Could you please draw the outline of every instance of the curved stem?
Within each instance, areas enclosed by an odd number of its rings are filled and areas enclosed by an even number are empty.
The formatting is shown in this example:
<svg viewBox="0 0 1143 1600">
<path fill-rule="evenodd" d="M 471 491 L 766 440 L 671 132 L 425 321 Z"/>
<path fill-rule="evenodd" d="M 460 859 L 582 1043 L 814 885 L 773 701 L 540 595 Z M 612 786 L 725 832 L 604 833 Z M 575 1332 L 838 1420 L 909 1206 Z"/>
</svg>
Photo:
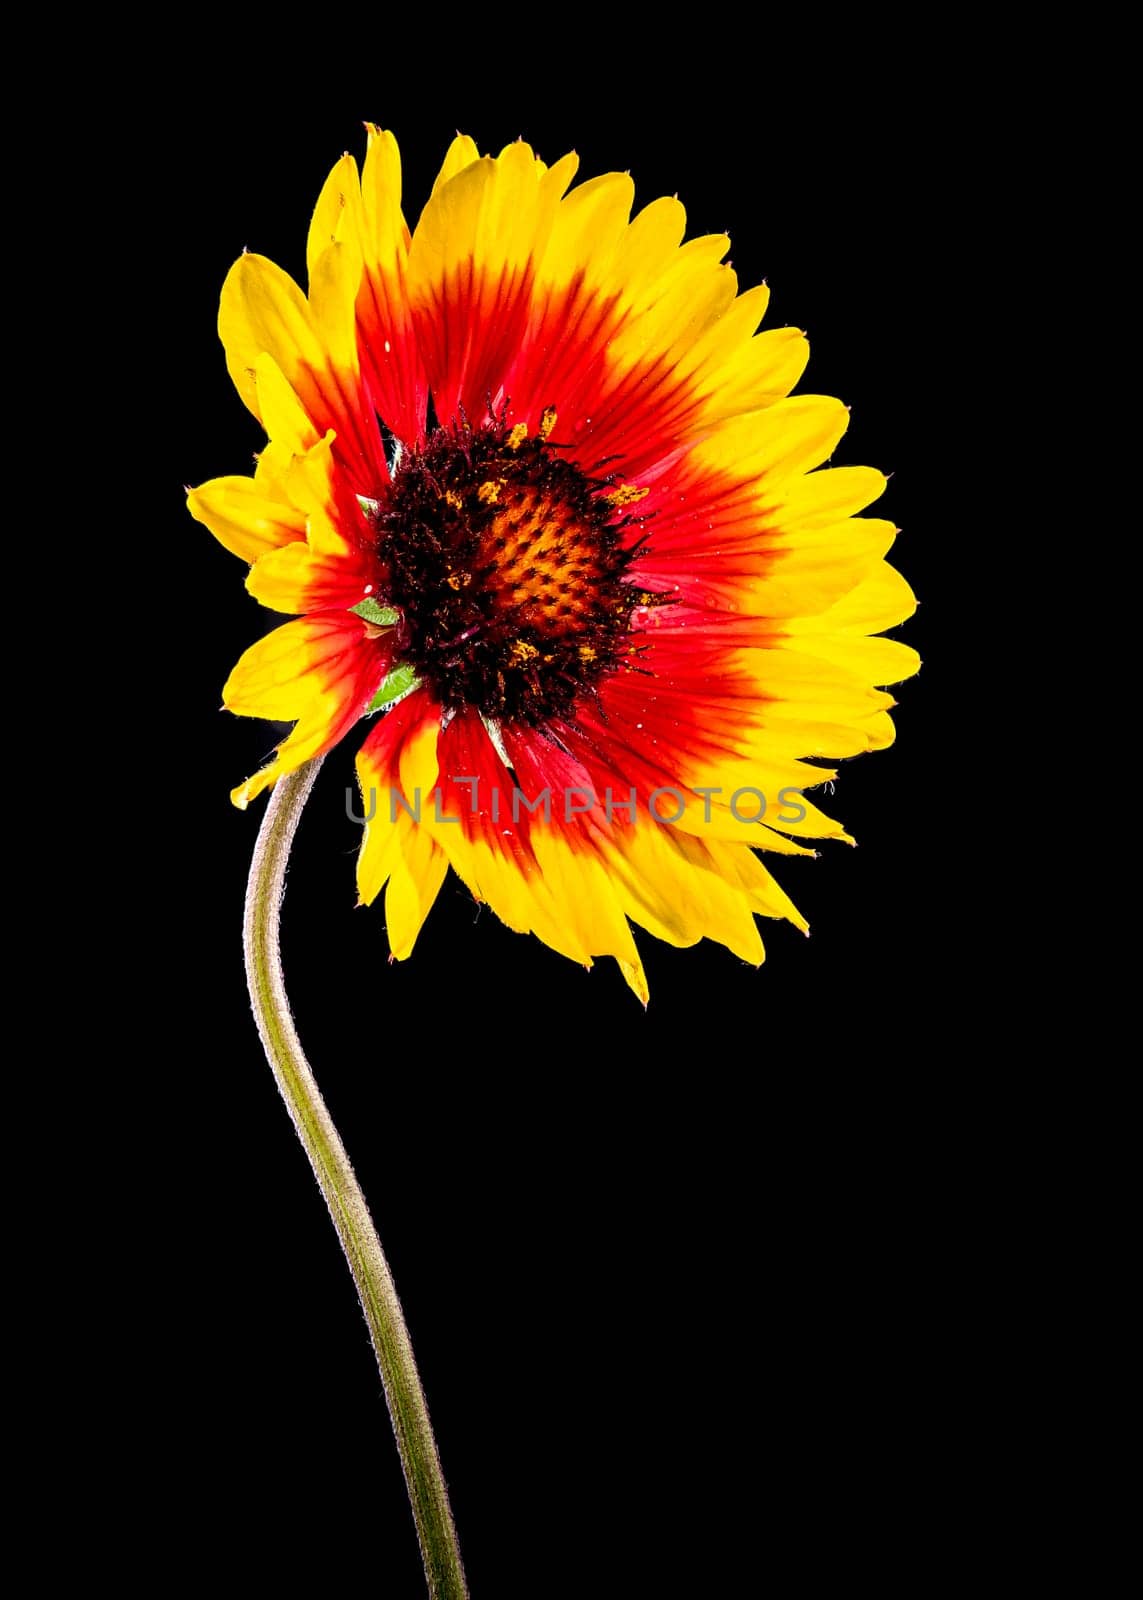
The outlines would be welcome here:
<svg viewBox="0 0 1143 1600">
<path fill-rule="evenodd" d="M 430 1595 L 436 1600 L 466 1600 L 468 1593 L 444 1479 L 409 1336 L 391 1275 L 363 1195 L 296 1035 L 282 976 L 279 943 L 279 915 L 290 848 L 305 803 L 321 763 L 319 758 L 277 781 L 257 839 L 247 889 L 244 929 L 247 981 L 260 1035 L 278 1086 L 325 1199 L 351 1271 L 372 1338 L 412 1506 Z"/>
</svg>

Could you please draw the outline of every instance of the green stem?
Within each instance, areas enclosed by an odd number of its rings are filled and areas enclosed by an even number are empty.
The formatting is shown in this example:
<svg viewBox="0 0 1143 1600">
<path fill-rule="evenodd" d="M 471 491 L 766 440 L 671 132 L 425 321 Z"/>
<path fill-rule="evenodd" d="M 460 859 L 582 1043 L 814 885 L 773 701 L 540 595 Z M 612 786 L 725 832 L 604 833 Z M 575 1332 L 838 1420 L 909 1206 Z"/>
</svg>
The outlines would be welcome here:
<svg viewBox="0 0 1143 1600">
<path fill-rule="evenodd" d="M 289 854 L 300 816 L 321 763 L 319 758 L 277 781 L 259 833 L 248 882 L 244 928 L 247 980 L 260 1035 L 278 1086 L 325 1200 L 351 1270 L 372 1338 L 413 1511 L 431 1600 L 466 1600 L 468 1592 L 444 1479 L 409 1336 L 391 1274 L 363 1195 L 296 1035 L 282 976 L 279 943 L 279 915 Z"/>
</svg>

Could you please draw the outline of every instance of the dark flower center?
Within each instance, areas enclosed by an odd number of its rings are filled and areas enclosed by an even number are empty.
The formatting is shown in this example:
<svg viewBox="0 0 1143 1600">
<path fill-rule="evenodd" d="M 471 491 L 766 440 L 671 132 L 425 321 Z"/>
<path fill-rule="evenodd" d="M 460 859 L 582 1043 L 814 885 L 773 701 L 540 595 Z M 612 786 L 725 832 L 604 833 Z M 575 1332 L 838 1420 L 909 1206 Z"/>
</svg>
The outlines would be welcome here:
<svg viewBox="0 0 1143 1600">
<path fill-rule="evenodd" d="M 632 655 L 631 611 L 657 600 L 626 581 L 634 550 L 624 547 L 623 531 L 630 519 L 619 509 L 640 495 L 607 479 L 592 479 L 548 442 L 556 413 L 547 411 L 537 436 L 497 419 L 475 429 L 463 423 L 434 431 L 425 442 L 403 453 L 373 514 L 382 571 L 379 599 L 399 610 L 398 651 L 448 709 L 474 708 L 487 716 L 533 724 L 570 712 L 576 701 Z"/>
</svg>

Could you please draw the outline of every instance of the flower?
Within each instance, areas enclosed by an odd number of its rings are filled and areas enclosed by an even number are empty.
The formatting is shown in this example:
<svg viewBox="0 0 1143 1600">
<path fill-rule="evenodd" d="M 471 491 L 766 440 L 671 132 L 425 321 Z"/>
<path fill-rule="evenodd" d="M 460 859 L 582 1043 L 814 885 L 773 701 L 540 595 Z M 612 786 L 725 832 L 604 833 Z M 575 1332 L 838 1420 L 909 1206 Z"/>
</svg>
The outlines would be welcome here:
<svg viewBox="0 0 1143 1600">
<path fill-rule="evenodd" d="M 677 199 L 658 199 L 632 218 L 633 183 L 615 172 L 572 187 L 575 155 L 548 167 L 521 141 L 491 159 L 458 135 L 412 235 L 402 217 L 400 160 L 394 136 L 370 125 L 363 169 L 346 154 L 323 186 L 308 235 L 309 296 L 268 259 L 245 253 L 224 282 L 219 325 L 233 382 L 269 437 L 252 477 L 217 478 L 190 493 L 190 512 L 251 567 L 247 587 L 267 608 L 295 616 L 246 651 L 223 690 L 230 711 L 296 723 L 270 763 L 233 793 L 239 806 L 373 716 L 357 762 L 368 820 L 357 870 L 362 902 L 384 891 L 391 952 L 407 958 L 449 867 L 505 921 L 584 965 L 611 955 L 643 1001 L 648 993 L 631 923 L 677 946 L 711 937 L 754 965 L 764 959 L 755 913 L 806 924 L 755 852 L 810 854 L 804 839 L 848 837 L 804 793 L 835 775 L 816 763 L 886 746 L 894 738 L 885 686 L 916 671 L 915 652 L 877 634 L 913 612 L 911 590 L 884 558 L 896 531 L 888 522 L 854 516 L 881 495 L 886 480 L 871 468 L 821 468 L 844 434 L 848 413 L 836 399 L 790 393 L 806 364 L 807 342 L 796 328 L 757 332 L 769 295 L 764 285 L 739 294 L 724 235 L 683 241 L 685 214 Z"/>
</svg>

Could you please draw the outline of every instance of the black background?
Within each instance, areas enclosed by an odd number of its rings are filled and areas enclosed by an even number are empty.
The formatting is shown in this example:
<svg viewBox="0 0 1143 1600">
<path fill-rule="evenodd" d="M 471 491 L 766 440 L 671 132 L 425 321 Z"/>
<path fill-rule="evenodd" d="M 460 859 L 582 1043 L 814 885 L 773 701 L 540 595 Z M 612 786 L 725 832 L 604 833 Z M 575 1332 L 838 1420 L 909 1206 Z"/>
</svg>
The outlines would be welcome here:
<svg viewBox="0 0 1143 1600">
<path fill-rule="evenodd" d="M 345 148 L 363 156 L 365 117 L 395 129 L 404 159 L 407 215 L 415 219 L 454 127 L 493 150 L 521 134 L 549 161 L 575 147 L 582 175 L 629 168 L 640 201 L 678 192 L 694 232 L 728 230 L 741 284 L 770 281 L 769 325 L 802 325 L 812 341 L 803 391 L 837 394 L 854 408 L 836 463 L 871 463 L 894 475 L 878 508 L 902 527 L 894 558 L 922 602 L 902 633 L 927 663 L 900 691 L 895 747 L 845 764 L 827 807 L 859 840 L 774 869 L 813 926 L 809 941 L 785 924 L 762 924 L 769 959 L 757 973 L 716 947 L 674 951 L 638 934 L 652 993 L 645 1015 L 608 961 L 587 975 L 534 940 L 511 934 L 449 878 L 410 962 L 388 965 L 382 909 L 353 910 L 357 829 L 344 815 L 357 737 L 327 758 L 296 843 L 284 915 L 285 969 L 301 1035 L 370 1202 L 399 1287 L 429 1398 L 474 1595 L 751 1593 L 774 1563 L 812 1578 L 839 1565 L 907 1573 L 911 1540 L 947 1511 L 948 1459 L 962 1428 L 979 1300 L 960 1297 L 975 1189 L 956 1147 L 964 1112 L 960 1059 L 947 1048 L 961 1023 L 960 904 L 971 888 L 949 863 L 951 821 L 973 776 L 962 719 L 951 715 L 952 586 L 969 556 L 955 474 L 965 435 L 957 376 L 966 346 L 956 292 L 971 200 L 953 136 L 921 79 L 841 57 L 823 82 L 805 52 L 752 45 L 697 61 L 679 40 L 666 66 L 619 46 L 513 76 L 493 49 L 435 68 L 430 37 L 412 54 L 305 93 L 316 67 L 298 53 L 296 93 L 260 94 L 258 77 L 184 79 L 149 106 L 163 167 L 128 226 L 138 271 L 127 312 L 146 381 L 127 569 L 147 580 L 121 631 L 123 702 L 151 745 L 124 832 L 142 886 L 140 926 L 109 1004 L 142 1067 L 115 1093 L 128 1134 L 112 1165 L 129 1199 L 103 1302 L 116 1373 L 109 1413 L 131 1430 L 150 1538 L 200 1577 L 298 1578 L 318 1549 L 329 1582 L 368 1572 L 392 1600 L 421 1593 L 417 1548 L 368 1340 L 335 1239 L 262 1057 L 243 988 L 240 936 L 243 883 L 263 803 L 240 815 L 226 795 L 267 756 L 274 730 L 217 711 L 229 667 L 269 620 L 242 588 L 243 567 L 186 515 L 181 485 L 247 469 L 261 437 L 229 383 L 214 326 L 221 278 L 244 246 L 303 276 L 308 215 L 326 171 Z"/>
</svg>

